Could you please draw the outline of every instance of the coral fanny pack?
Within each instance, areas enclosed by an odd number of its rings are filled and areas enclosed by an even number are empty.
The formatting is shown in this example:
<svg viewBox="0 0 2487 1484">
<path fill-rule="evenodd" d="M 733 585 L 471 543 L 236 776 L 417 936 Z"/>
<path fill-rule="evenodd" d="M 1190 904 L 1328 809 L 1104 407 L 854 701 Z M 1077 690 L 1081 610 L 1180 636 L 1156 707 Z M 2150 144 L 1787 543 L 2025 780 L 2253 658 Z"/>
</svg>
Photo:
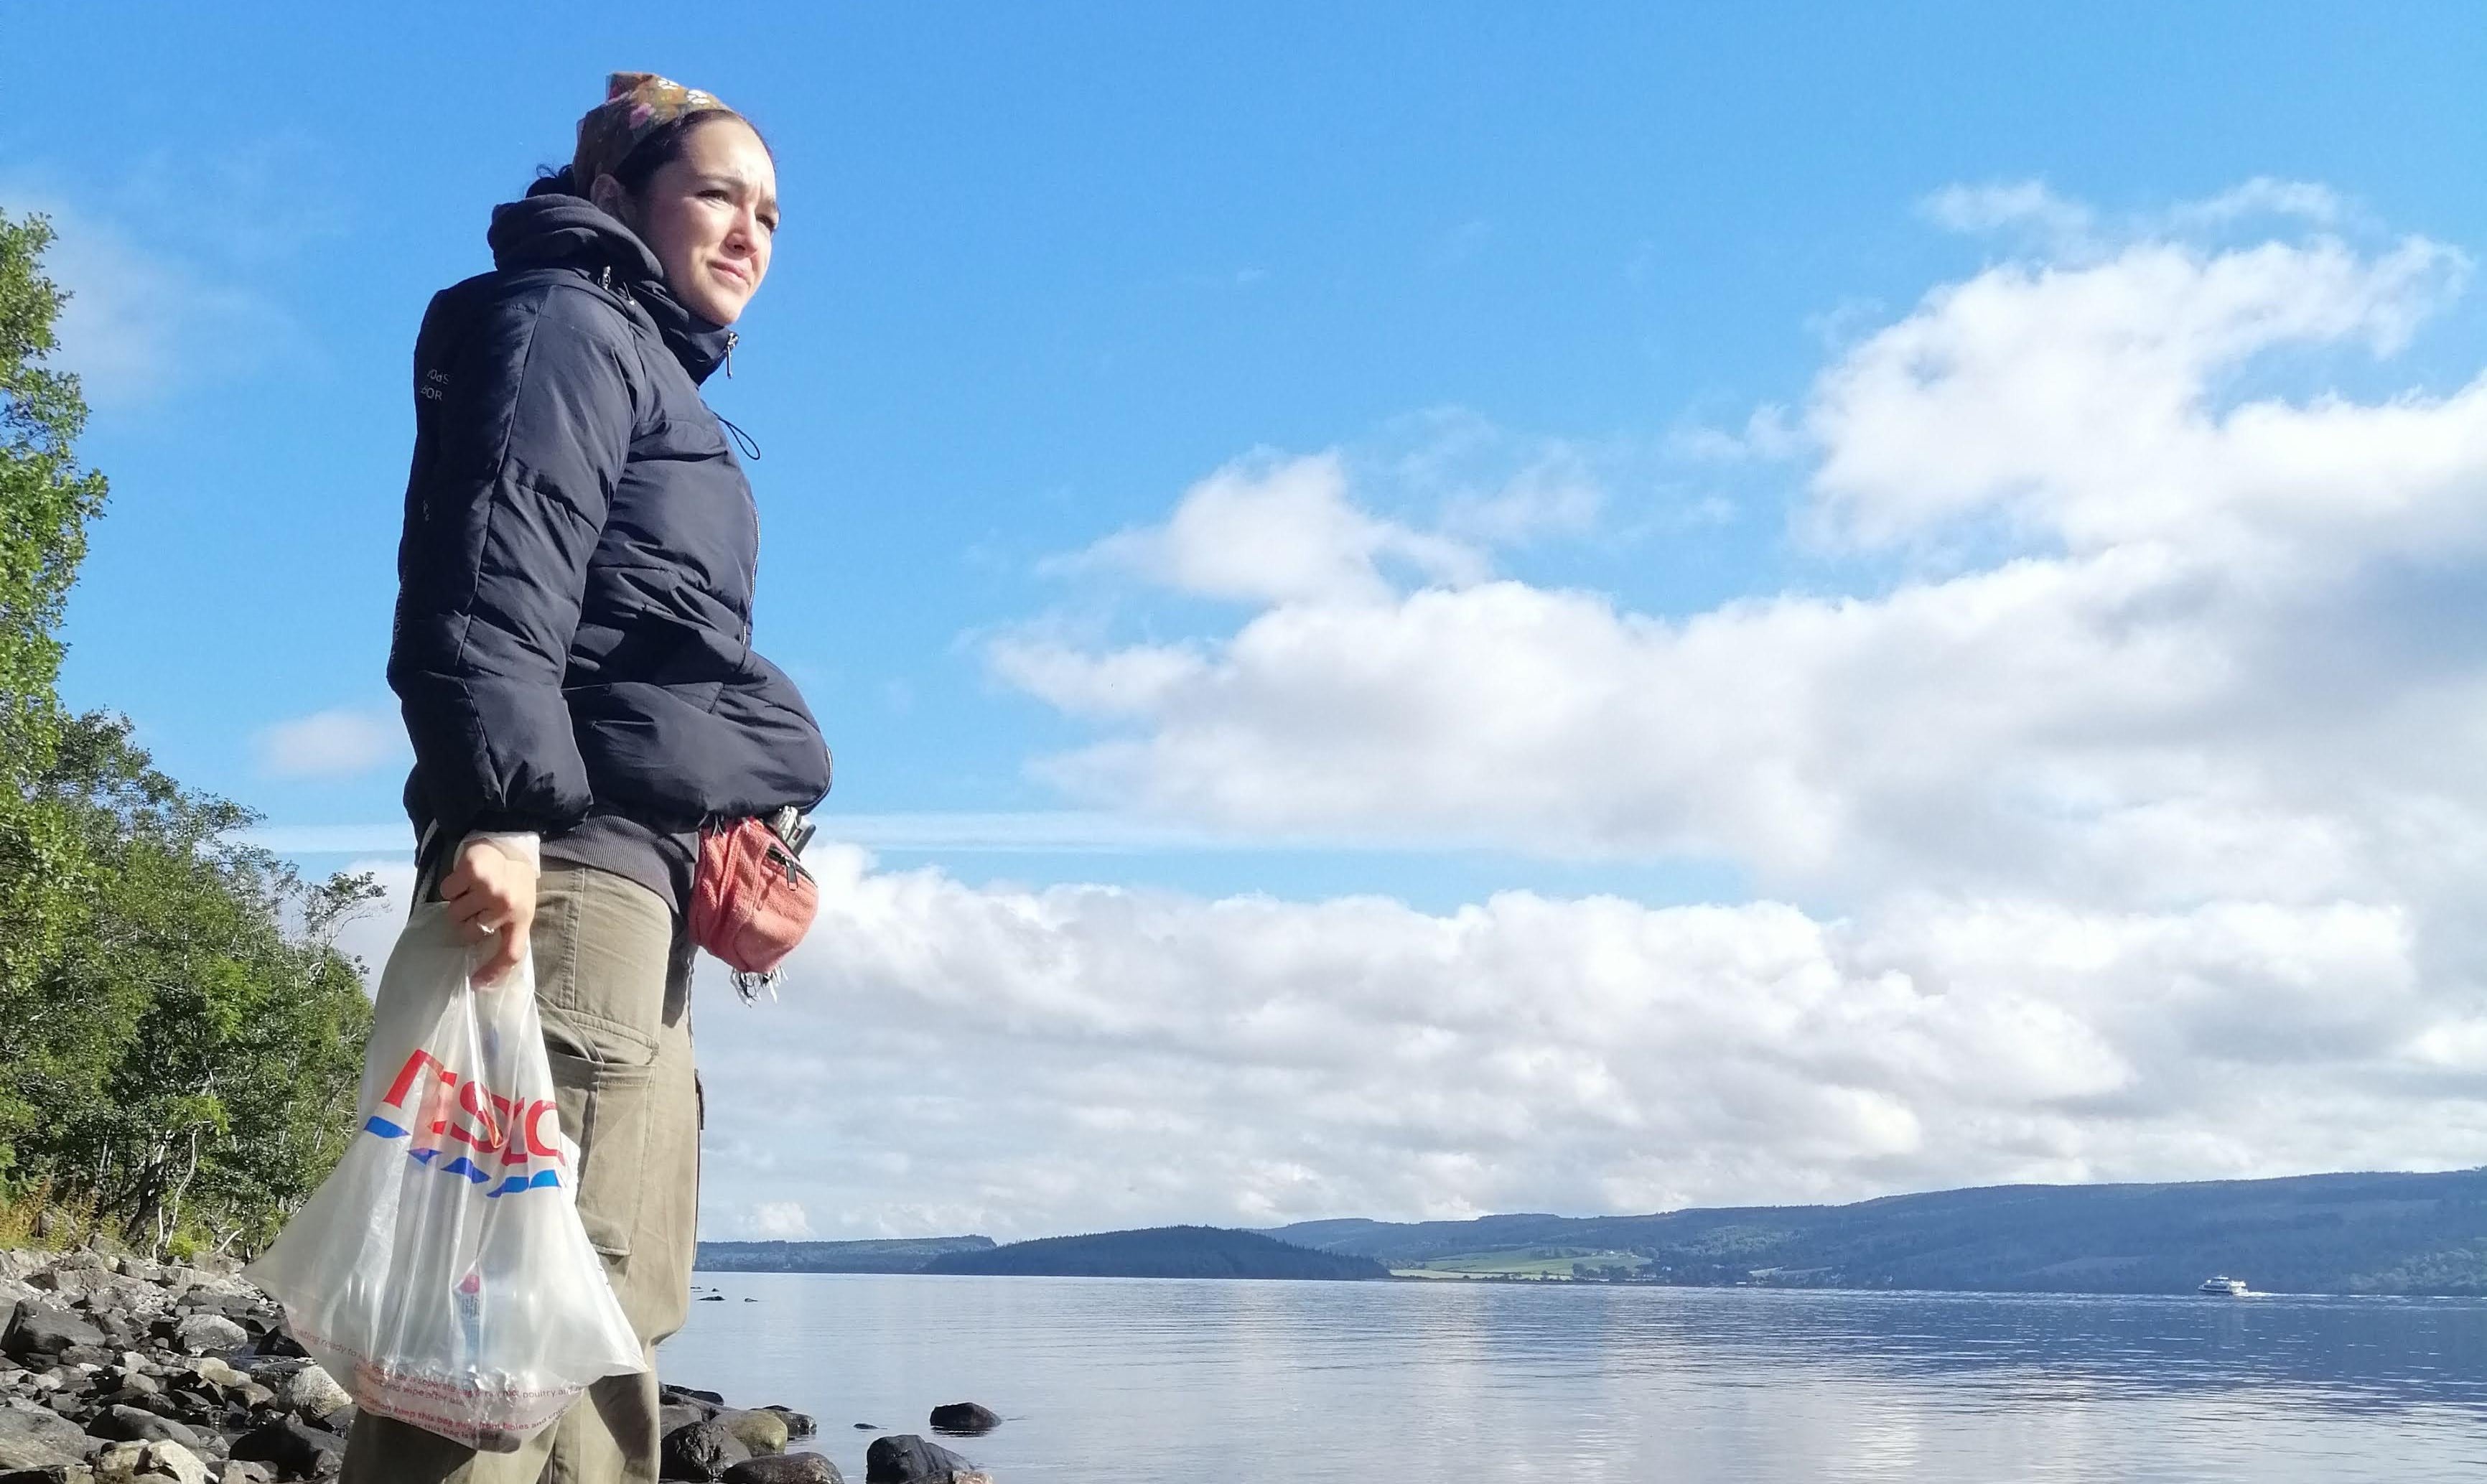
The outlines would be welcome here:
<svg viewBox="0 0 2487 1484">
<path fill-rule="evenodd" d="M 782 962 L 802 939 L 819 911 L 818 882 L 798 858 L 813 826 L 791 807 L 767 819 L 745 818 L 703 828 L 689 918 L 694 941 L 729 966 L 736 989 L 748 1003 L 765 988 L 773 998 Z"/>
</svg>

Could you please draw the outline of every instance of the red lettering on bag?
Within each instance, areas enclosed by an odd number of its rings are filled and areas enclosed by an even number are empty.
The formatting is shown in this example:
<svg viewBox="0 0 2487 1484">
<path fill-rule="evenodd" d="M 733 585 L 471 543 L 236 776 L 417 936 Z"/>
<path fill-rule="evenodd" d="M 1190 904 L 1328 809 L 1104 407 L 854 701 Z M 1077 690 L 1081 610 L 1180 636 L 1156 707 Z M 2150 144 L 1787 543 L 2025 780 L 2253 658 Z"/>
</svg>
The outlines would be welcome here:
<svg viewBox="0 0 2487 1484">
<path fill-rule="evenodd" d="M 498 1153 L 504 1165 L 522 1162 L 526 1160 L 519 1122 L 524 1106 L 516 1101 L 493 1094 L 491 1098 L 492 1106 L 499 1119 L 500 1140 L 491 1150 Z"/>
<path fill-rule="evenodd" d="M 528 1106 L 523 1120 L 524 1136 L 530 1155 L 549 1157 L 557 1161 L 562 1160 L 562 1152 L 557 1142 L 546 1142 L 539 1132 L 543 1118 L 556 1111 L 556 1104 L 550 1100 L 539 1100 Z"/>
<path fill-rule="evenodd" d="M 411 1096 L 416 1106 L 407 1121 L 414 1134 L 409 1153 L 441 1147 L 445 1136 L 484 1154 L 499 1153 L 502 1165 L 522 1164 L 543 1157 L 566 1164 L 557 1133 L 549 1139 L 544 1132 L 545 1120 L 552 1118 L 557 1131 L 557 1103 L 550 1099 L 522 1101 L 501 1096 L 447 1068 L 430 1052 L 418 1049 L 409 1055 L 381 1103 L 404 1109 Z"/>
<path fill-rule="evenodd" d="M 495 1121 L 487 1101 L 507 1103 L 493 1097 L 479 1084 L 470 1079 L 463 1082 L 460 1092 L 459 1107 L 477 1121 L 475 1133 L 462 1126 L 452 1126 L 447 1130 L 449 1136 L 485 1153 L 500 1146 L 504 1135 L 503 1128 Z"/>
<path fill-rule="evenodd" d="M 426 1050 L 417 1049 L 410 1054 L 382 1101 L 387 1105 L 402 1107 L 422 1064 L 428 1063 L 440 1080 L 454 1083 L 458 1078 Z"/>
</svg>

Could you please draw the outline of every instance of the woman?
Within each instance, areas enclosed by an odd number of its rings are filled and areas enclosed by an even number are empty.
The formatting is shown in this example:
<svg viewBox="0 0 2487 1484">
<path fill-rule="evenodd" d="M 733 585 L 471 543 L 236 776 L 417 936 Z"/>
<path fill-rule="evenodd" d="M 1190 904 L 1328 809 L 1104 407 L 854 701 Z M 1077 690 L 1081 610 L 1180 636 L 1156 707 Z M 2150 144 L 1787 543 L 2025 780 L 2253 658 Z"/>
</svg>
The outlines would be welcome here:
<svg viewBox="0 0 2487 1484">
<path fill-rule="evenodd" d="M 580 1145 L 576 1207 L 651 1361 L 646 1374 L 607 1379 L 515 1454 L 476 1454 L 398 1421 L 359 1416 L 346 1455 L 348 1481 L 656 1480 L 658 1416 L 653 1350 L 684 1321 L 693 1254 L 700 1113 L 687 1009 L 692 946 L 685 925 L 704 826 L 813 807 L 829 787 L 829 756 L 794 684 L 748 648 L 758 529 L 749 488 L 698 385 L 732 354 L 735 322 L 767 275 L 778 217 L 773 160 L 756 129 L 712 96 L 647 73 L 615 73 L 605 102 L 581 119 L 573 162 L 493 213 L 489 237 L 496 269 L 442 292 L 428 309 L 415 352 L 417 433 L 400 559 L 401 586 L 389 669 L 416 752 L 405 799 L 418 834 L 418 875 L 495 979 L 530 954 L 564 1127 Z"/>
</svg>

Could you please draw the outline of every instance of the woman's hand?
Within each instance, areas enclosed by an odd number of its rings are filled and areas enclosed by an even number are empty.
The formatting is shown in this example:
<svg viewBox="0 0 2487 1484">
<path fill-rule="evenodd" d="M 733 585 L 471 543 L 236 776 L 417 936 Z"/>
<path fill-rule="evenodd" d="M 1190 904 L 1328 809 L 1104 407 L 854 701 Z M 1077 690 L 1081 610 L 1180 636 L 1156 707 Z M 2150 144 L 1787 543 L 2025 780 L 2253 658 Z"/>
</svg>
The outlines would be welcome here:
<svg viewBox="0 0 2487 1484">
<path fill-rule="evenodd" d="M 475 970 L 474 980 L 483 986 L 499 982 L 524 959 L 529 950 L 539 871 L 534 836 L 509 837 L 470 836 L 461 845 L 454 868 L 441 882 L 441 895 L 463 941 L 470 945 L 491 943 L 491 950 Z"/>
</svg>

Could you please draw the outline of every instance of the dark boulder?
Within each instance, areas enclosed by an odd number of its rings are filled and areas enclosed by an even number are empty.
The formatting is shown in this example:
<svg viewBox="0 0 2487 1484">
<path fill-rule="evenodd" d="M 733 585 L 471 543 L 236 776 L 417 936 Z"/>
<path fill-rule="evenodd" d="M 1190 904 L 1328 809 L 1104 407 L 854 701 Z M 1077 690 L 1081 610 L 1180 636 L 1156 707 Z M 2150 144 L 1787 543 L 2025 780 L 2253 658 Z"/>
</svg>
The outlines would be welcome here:
<svg viewBox="0 0 2487 1484">
<path fill-rule="evenodd" d="M 273 1358 L 307 1358 L 308 1353 L 291 1334 L 280 1328 L 273 1328 L 258 1339 L 253 1347 L 259 1356 Z"/>
<path fill-rule="evenodd" d="M 45 1358 L 45 1362 L 75 1346 L 103 1346 L 106 1337 L 98 1328 L 68 1309 L 28 1301 L 17 1303 L 4 1335 L 0 1335 L 0 1350 L 19 1358 Z"/>
<path fill-rule="evenodd" d="M 87 1424 L 87 1432 L 108 1441 L 159 1442 L 177 1442 L 193 1452 L 203 1451 L 205 1445 L 198 1432 L 181 1420 L 134 1406 L 117 1405 L 108 1408 Z"/>
<path fill-rule="evenodd" d="M 962 1475 L 974 1476 L 976 1467 L 965 1459 L 915 1435 L 892 1435 L 874 1440 L 866 1455 L 866 1484 L 951 1484 Z"/>
<path fill-rule="evenodd" d="M 752 1457 L 749 1450 L 726 1426 L 713 1418 L 679 1427 L 663 1436 L 660 1453 L 660 1473 L 666 1479 L 708 1481 L 719 1480 L 728 1469 Z"/>
<path fill-rule="evenodd" d="M 806 1438 L 814 1436 L 818 1430 L 816 1420 L 810 1415 L 780 1405 L 772 1404 L 762 1410 L 775 1413 L 785 1420 L 789 1438 Z"/>
<path fill-rule="evenodd" d="M 304 1479 L 334 1471 L 343 1458 L 346 1439 L 288 1416 L 248 1431 L 234 1441 L 229 1456 L 236 1461 L 272 1463 L 281 1474 Z"/>
<path fill-rule="evenodd" d="M 971 1402 L 961 1402 L 935 1407 L 930 1415 L 930 1426 L 936 1432 L 957 1436 L 981 1436 L 999 1426 L 1003 1419 L 990 1409 Z"/>
<path fill-rule="evenodd" d="M 831 1461 L 819 1454 L 802 1453 L 758 1457 L 734 1466 L 723 1474 L 723 1484 L 844 1484 L 843 1476 Z"/>
</svg>

